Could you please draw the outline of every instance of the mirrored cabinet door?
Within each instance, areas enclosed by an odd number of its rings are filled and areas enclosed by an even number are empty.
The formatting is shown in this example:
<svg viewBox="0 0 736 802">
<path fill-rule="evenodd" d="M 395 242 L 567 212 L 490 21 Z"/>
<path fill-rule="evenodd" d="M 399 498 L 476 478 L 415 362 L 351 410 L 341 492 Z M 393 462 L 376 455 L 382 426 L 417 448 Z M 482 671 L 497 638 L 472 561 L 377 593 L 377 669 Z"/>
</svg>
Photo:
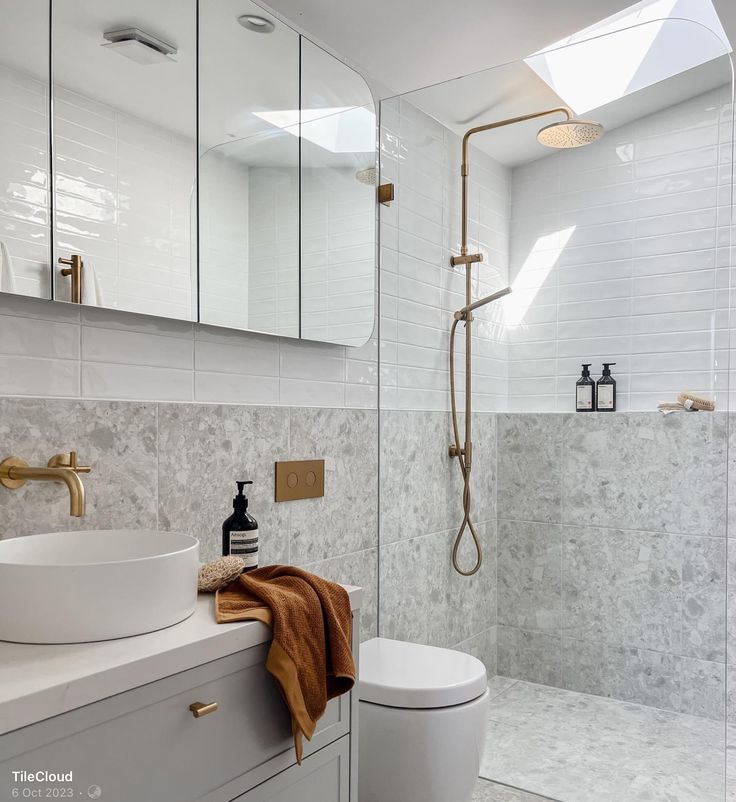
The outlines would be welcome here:
<svg viewBox="0 0 736 802">
<path fill-rule="evenodd" d="M 52 52 L 53 56 L 54 247 L 54 297 L 61 300 L 180 319 L 196 319 L 196 205 L 193 201 L 196 172 L 196 0 L 53 0 Z"/>
<path fill-rule="evenodd" d="M 51 299 L 50 263 L 49 120 L 49 0 L 0 0 L 0 140 L 0 292 L 12 293 L 46 299 Z"/>
<path fill-rule="evenodd" d="M 248 0 L 222 0 L 216 3 L 200 3 L 199 129 L 200 145 L 199 181 L 200 213 L 200 320 L 205 323 L 293 337 L 299 337 L 299 35 Z"/>
<path fill-rule="evenodd" d="M 364 79 L 343 63 L 306 39 L 302 37 L 301 56 L 301 338 L 358 346 L 370 339 L 374 324 L 376 245 L 377 222 L 376 217 L 376 114 L 372 95 Z"/>
</svg>

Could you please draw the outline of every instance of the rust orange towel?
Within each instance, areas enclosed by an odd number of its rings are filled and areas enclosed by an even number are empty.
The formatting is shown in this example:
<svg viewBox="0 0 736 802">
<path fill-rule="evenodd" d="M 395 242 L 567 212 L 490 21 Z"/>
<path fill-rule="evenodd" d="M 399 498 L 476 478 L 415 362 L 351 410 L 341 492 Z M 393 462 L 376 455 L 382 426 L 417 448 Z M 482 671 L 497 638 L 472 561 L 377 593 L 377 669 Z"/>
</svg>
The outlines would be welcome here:
<svg viewBox="0 0 736 802">
<path fill-rule="evenodd" d="M 267 670 L 275 677 L 291 714 L 297 760 L 302 763 L 302 735 L 310 740 L 329 700 L 351 690 L 355 682 L 356 671 L 351 648 L 352 618 L 349 596 L 343 587 L 296 567 L 285 565 L 275 565 L 256 569 L 245 574 L 216 593 L 216 620 L 221 623 L 252 619 L 261 621 L 272 627 L 273 637 L 266 664 Z"/>
</svg>

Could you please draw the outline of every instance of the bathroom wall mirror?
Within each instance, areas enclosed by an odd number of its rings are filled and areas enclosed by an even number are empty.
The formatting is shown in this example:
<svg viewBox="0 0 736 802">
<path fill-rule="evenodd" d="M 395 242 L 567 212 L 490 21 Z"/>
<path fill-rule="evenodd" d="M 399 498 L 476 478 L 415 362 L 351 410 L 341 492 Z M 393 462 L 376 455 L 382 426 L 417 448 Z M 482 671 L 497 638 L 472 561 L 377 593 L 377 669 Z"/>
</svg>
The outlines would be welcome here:
<svg viewBox="0 0 736 802">
<path fill-rule="evenodd" d="M 0 0 L 0 19 L 13 20 L 13 25 L 0 25 L 0 195 L 0 291 L 50 300 L 51 288 L 48 267 L 50 261 L 49 132 L 49 0 L 28 0 L 20 4 L 14 0 Z"/>
<path fill-rule="evenodd" d="M 11 23 L 1 30 L 0 102 L 7 111 L 0 120 L 2 197 L 0 231 L 3 254 L 0 291 L 283 336 L 362 346 L 372 334 L 375 314 L 377 132 L 375 106 L 367 84 L 357 73 L 249 0 L 200 3 L 190 0 L 35 0 L 21 4 L 0 0 Z"/>
<path fill-rule="evenodd" d="M 376 119 L 373 98 L 364 80 L 350 68 L 250 2 L 229 0 L 221 4 L 200 6 L 200 164 L 199 168 L 200 294 L 201 322 L 280 335 L 360 346 L 372 335 L 374 317 L 376 230 Z"/>
<path fill-rule="evenodd" d="M 196 291 L 191 198 L 196 174 L 196 0 L 53 0 L 52 44 L 54 185 L 54 299 L 70 301 L 81 288 L 81 303 L 181 319 L 196 319 Z M 80 284 L 73 262 L 74 255 L 81 255 L 84 266 Z"/>
<path fill-rule="evenodd" d="M 199 166 L 200 240 L 200 319 L 204 323 L 299 337 L 299 35 L 246 0 L 229 0 L 200 5 L 200 162 Z"/>
<path fill-rule="evenodd" d="M 371 94 L 363 79 L 347 66 L 307 40 L 302 38 L 301 57 L 301 334 L 302 338 L 354 345 L 362 345 L 371 335 L 374 319 L 374 296 L 376 165 L 376 118 Z"/>
</svg>

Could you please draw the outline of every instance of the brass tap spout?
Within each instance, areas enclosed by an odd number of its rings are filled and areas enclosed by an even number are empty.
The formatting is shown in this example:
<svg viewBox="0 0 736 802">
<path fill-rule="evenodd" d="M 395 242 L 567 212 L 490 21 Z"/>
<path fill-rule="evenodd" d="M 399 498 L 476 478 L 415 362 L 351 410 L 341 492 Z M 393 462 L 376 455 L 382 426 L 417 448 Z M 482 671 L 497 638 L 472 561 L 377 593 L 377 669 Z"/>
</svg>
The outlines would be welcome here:
<svg viewBox="0 0 736 802">
<path fill-rule="evenodd" d="M 68 454 L 58 454 L 50 459 L 47 467 L 31 467 L 24 461 L 16 457 L 10 457 L 0 462 L 0 484 L 9 489 L 16 489 L 22 486 L 28 481 L 41 481 L 62 483 L 67 487 L 70 498 L 70 515 L 74 517 L 81 517 L 85 515 L 85 488 L 78 473 L 90 473 L 91 467 L 78 465 L 76 451 Z"/>
</svg>

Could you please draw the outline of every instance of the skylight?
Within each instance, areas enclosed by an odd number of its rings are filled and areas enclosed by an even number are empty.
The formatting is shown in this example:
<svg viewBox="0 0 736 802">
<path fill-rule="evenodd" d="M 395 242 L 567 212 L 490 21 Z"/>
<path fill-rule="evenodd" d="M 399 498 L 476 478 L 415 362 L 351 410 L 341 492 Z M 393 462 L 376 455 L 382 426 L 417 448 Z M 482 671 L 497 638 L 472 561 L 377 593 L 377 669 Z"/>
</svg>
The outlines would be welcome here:
<svg viewBox="0 0 736 802">
<path fill-rule="evenodd" d="M 301 137 L 333 153 L 348 153 L 373 152 L 375 148 L 375 114 L 363 107 L 335 107 L 337 108 L 301 109 Z M 281 111 L 255 112 L 257 117 L 295 136 L 300 136 L 300 110 L 283 110 Z"/>
<path fill-rule="evenodd" d="M 644 0 L 529 56 L 525 61 L 576 114 L 582 114 L 731 52 L 731 47 L 711 0 Z"/>
</svg>

